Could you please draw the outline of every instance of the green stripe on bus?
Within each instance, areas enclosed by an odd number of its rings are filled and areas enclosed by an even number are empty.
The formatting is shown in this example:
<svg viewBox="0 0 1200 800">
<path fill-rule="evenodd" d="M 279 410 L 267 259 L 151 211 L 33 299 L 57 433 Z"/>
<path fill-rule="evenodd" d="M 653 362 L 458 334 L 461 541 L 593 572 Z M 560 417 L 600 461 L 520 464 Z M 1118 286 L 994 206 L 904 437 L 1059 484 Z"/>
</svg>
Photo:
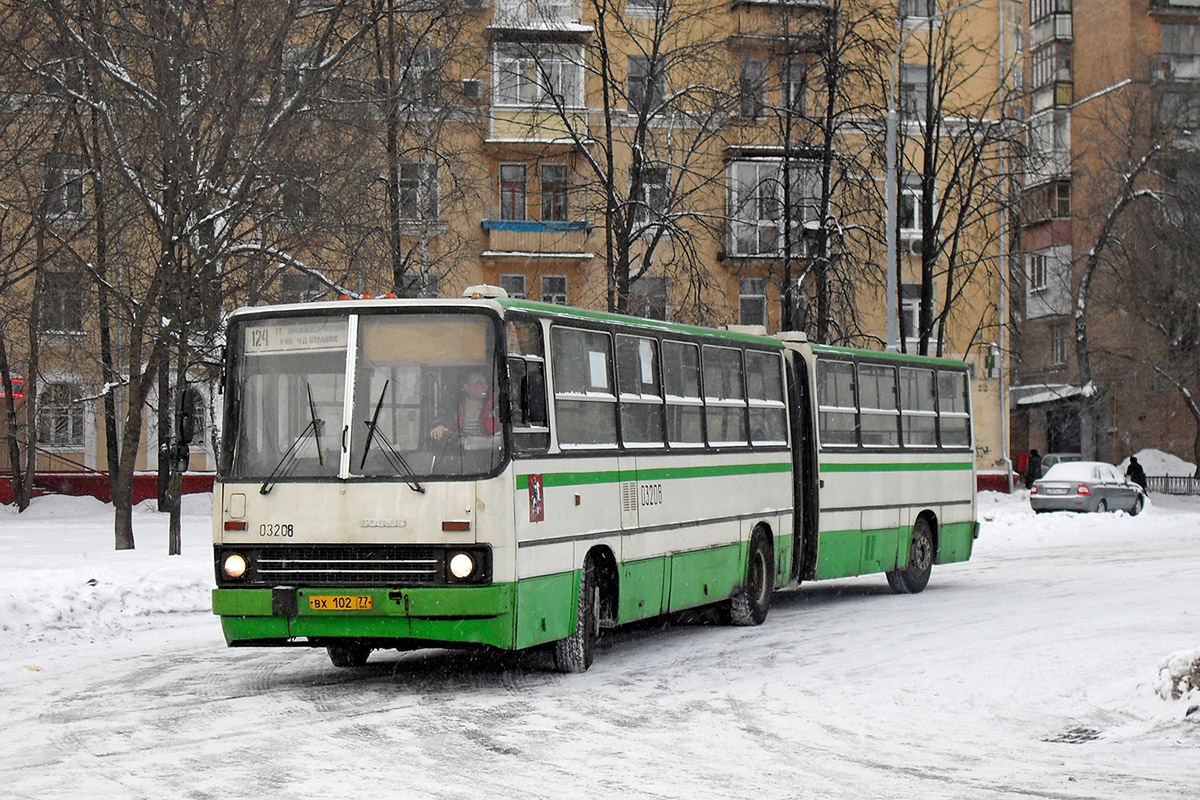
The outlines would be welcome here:
<svg viewBox="0 0 1200 800">
<path fill-rule="evenodd" d="M 637 480 L 664 480 L 783 473 L 790 471 L 791 465 L 787 462 L 776 463 L 654 468 L 636 470 Z M 542 477 L 544 487 L 559 487 L 619 482 L 624 474 L 628 478 L 632 472 L 608 471 L 582 472 L 545 473 Z M 516 489 L 521 490 L 528 489 L 528 474 L 516 476 Z"/>
<path fill-rule="evenodd" d="M 819 468 L 823 472 L 897 472 L 920 471 L 959 471 L 972 469 L 972 462 L 941 462 L 895 463 L 822 463 Z"/>
</svg>

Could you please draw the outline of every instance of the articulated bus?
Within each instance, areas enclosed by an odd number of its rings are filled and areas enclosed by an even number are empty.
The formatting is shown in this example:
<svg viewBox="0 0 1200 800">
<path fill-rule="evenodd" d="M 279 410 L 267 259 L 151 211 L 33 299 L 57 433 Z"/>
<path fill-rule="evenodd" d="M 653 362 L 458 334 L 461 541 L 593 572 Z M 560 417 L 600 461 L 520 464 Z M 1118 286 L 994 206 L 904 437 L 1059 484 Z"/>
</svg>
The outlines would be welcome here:
<svg viewBox="0 0 1200 800">
<path fill-rule="evenodd" d="M 374 649 L 481 645 L 510 650 L 544 646 L 564 673 L 587 670 L 602 629 L 710 605 L 731 624 L 756 625 L 766 618 L 775 590 L 814 580 L 883 572 L 895 592 L 921 592 L 934 564 L 967 560 L 978 532 L 968 370 L 964 362 L 810 345 L 801 334 L 766 335 L 695 327 L 508 298 L 501 291 L 479 286 L 464 299 L 348 301 L 240 309 L 229 320 L 222 455 L 214 494 L 215 608 L 229 646 L 325 646 L 334 666 L 361 666 Z"/>
</svg>

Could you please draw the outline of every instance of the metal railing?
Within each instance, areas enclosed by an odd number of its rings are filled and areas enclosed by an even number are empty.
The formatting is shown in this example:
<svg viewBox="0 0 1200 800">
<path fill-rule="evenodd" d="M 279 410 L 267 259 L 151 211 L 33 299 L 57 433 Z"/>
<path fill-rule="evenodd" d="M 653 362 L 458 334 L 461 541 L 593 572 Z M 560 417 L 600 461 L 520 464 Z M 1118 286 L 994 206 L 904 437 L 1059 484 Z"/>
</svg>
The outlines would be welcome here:
<svg viewBox="0 0 1200 800">
<path fill-rule="evenodd" d="M 1147 476 L 1147 492 L 1176 495 L 1200 495 L 1200 478 L 1194 477 L 1160 476 Z"/>
</svg>

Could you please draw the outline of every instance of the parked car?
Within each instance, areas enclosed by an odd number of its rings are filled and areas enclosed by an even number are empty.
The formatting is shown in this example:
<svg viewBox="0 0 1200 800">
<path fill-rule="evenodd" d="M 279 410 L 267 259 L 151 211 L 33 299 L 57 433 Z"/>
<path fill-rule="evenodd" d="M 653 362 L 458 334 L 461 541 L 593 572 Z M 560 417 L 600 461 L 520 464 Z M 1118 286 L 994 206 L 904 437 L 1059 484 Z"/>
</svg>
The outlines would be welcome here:
<svg viewBox="0 0 1200 800">
<path fill-rule="evenodd" d="M 1045 476 L 1046 472 L 1053 466 L 1060 463 L 1069 462 L 1078 462 L 1083 460 L 1082 453 L 1073 453 L 1055 452 L 1049 453 L 1042 457 L 1041 468 L 1041 476 Z"/>
<path fill-rule="evenodd" d="M 1145 504 L 1145 494 L 1139 485 L 1128 480 L 1115 466 L 1102 462 L 1080 461 L 1063 461 L 1049 468 L 1041 479 L 1034 482 L 1030 492 L 1030 503 L 1035 512 L 1062 510 L 1085 512 L 1104 512 L 1122 509 L 1133 515 L 1140 513 Z"/>
</svg>

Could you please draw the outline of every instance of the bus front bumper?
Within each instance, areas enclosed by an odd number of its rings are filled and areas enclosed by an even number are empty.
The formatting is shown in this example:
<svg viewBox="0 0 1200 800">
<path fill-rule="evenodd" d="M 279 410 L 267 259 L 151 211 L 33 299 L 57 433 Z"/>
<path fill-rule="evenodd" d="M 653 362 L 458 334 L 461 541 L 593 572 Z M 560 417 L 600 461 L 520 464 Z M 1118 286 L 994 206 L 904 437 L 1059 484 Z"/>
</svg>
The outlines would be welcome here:
<svg viewBox="0 0 1200 800">
<path fill-rule="evenodd" d="M 319 588 L 213 589 L 213 610 L 221 619 L 225 639 L 230 646 L 323 646 L 343 639 L 370 640 L 377 646 L 404 646 L 411 643 L 479 644 L 512 650 L 515 636 L 513 589 L 511 583 L 477 587 L 437 587 L 402 589 L 327 587 Z"/>
</svg>

